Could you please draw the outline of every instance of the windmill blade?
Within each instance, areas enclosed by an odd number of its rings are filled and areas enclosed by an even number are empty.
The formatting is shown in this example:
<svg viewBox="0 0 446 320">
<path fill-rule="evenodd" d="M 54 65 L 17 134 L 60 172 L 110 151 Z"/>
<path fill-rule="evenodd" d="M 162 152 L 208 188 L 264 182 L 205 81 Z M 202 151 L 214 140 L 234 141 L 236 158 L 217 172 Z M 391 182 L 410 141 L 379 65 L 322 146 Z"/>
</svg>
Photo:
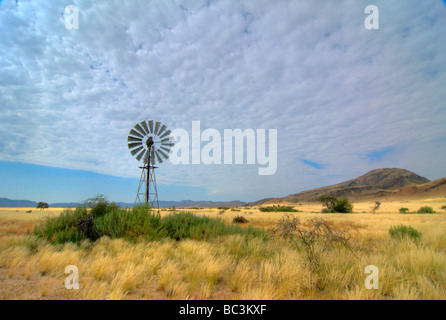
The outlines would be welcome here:
<svg viewBox="0 0 446 320">
<path fill-rule="evenodd" d="M 148 121 L 150 133 L 153 133 L 153 120 L 149 120 L 151 121 Z"/>
<path fill-rule="evenodd" d="M 135 142 L 141 142 L 142 144 L 142 138 L 137 138 L 130 136 L 128 136 L 128 142 L 134 141 Z"/>
<path fill-rule="evenodd" d="M 146 121 L 142 121 L 140 124 L 143 128 L 145 130 L 146 134 L 149 134 L 150 132 L 147 126 L 147 125 Z"/>
<path fill-rule="evenodd" d="M 138 124 L 136 124 L 134 128 L 140 133 L 144 136 L 147 134 L 142 127 Z"/>
<path fill-rule="evenodd" d="M 174 143 L 163 143 L 160 145 L 165 146 L 170 146 L 170 147 L 174 146 Z"/>
<path fill-rule="evenodd" d="M 151 164 L 154 165 L 155 163 L 155 158 L 154 151 L 152 148 L 151 155 Z"/>
<path fill-rule="evenodd" d="M 160 157 L 158 153 L 160 151 L 155 151 L 155 155 L 158 162 L 158 163 L 162 163 L 163 161 Z"/>
<path fill-rule="evenodd" d="M 140 161 L 142 157 L 146 154 L 146 150 L 145 149 L 135 158 L 139 161 Z"/>
<path fill-rule="evenodd" d="M 161 124 L 161 123 L 157 121 L 155 124 L 155 128 L 154 133 L 156 135 L 158 135 L 158 131 Z"/>
<path fill-rule="evenodd" d="M 170 135 L 171 131 L 169 130 L 167 131 L 159 137 L 161 138 L 159 139 L 163 139 L 163 138 Z"/>
<path fill-rule="evenodd" d="M 168 153 L 170 152 L 170 148 L 167 148 L 162 146 L 158 149 L 160 149 Z"/>
<path fill-rule="evenodd" d="M 170 138 L 164 138 L 166 139 L 162 139 L 161 142 L 166 142 L 170 141 Z"/>
<path fill-rule="evenodd" d="M 133 129 L 131 129 L 130 134 L 131 134 L 137 137 L 143 138 L 144 136 L 137 132 Z"/>
<path fill-rule="evenodd" d="M 161 135 L 163 131 L 167 128 L 167 126 L 163 124 L 157 134 L 159 137 Z"/>
<path fill-rule="evenodd" d="M 140 146 L 140 147 L 133 150 L 131 150 L 131 153 L 134 157 L 135 155 L 135 154 L 139 153 L 143 148 L 144 150 L 143 146 Z"/>
<path fill-rule="evenodd" d="M 160 155 L 161 153 L 161 155 L 164 159 L 168 159 L 168 155 L 167 155 L 162 151 L 159 149 L 157 151 Z"/>
<path fill-rule="evenodd" d="M 146 152 L 143 158 L 143 163 L 146 164 L 147 164 L 149 152 Z"/>
<path fill-rule="evenodd" d="M 138 147 L 142 145 L 140 142 L 136 142 L 138 143 L 129 143 L 128 145 L 129 149 L 132 149 Z"/>
</svg>

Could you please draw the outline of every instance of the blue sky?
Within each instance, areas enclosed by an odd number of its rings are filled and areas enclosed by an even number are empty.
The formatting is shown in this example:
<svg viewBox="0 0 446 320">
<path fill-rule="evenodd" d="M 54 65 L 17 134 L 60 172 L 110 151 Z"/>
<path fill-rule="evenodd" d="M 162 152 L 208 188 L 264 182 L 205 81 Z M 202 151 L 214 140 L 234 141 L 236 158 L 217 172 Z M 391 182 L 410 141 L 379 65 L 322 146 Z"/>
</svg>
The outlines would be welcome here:
<svg viewBox="0 0 446 320">
<path fill-rule="evenodd" d="M 0 4 L 0 197 L 52 202 L 80 201 L 100 193 L 116 201 L 134 202 L 140 174 L 139 163 L 127 152 L 127 134 L 138 121 L 153 119 L 160 121 L 169 127 L 190 130 L 192 121 L 200 120 L 202 129 L 278 129 L 278 169 L 273 176 L 258 176 L 258 165 L 175 165 L 163 162 L 157 172 L 160 200 L 237 200 L 253 201 L 267 197 L 278 197 L 347 180 L 381 167 L 404 168 L 431 179 L 446 177 L 446 92 L 444 84 L 446 80 L 446 7 L 441 0 L 411 1 L 313 1 L 309 0 L 143 1 L 80 0 L 64 1 L 21 1 L 3 0 Z M 379 30 L 368 30 L 364 27 L 365 7 L 374 3 L 379 9 Z M 64 9 L 69 3 L 79 7 L 79 30 L 66 30 Z"/>
</svg>

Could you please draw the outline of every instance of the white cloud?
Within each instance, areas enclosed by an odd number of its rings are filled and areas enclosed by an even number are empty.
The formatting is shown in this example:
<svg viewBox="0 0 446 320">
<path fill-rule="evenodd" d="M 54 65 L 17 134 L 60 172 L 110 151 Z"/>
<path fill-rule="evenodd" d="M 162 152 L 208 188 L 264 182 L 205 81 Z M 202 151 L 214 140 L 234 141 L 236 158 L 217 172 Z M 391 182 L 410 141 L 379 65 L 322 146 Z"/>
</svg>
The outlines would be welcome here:
<svg viewBox="0 0 446 320">
<path fill-rule="evenodd" d="M 440 1 L 374 2 L 380 8 L 380 30 L 365 30 L 364 25 L 366 1 L 342 1 L 318 3 L 311 1 L 129 1 L 74 1 L 80 13 L 79 30 L 65 30 L 63 11 L 67 3 L 59 1 L 2 2 L 0 6 L 0 27 L 4 32 L 0 41 L 0 137 L 1 141 L 0 160 L 21 161 L 139 178 L 137 163 L 127 150 L 126 136 L 136 122 L 146 119 L 157 119 L 172 128 L 190 129 L 192 120 L 201 120 L 202 129 L 249 128 L 278 129 L 278 168 L 275 176 L 257 176 L 257 166 L 174 166 L 168 163 L 159 169 L 159 182 L 205 187 L 219 199 L 237 194 L 241 200 L 285 195 L 362 174 L 376 165 L 406 167 L 434 179 L 446 175 L 446 170 L 440 159 L 444 145 L 446 112 L 444 84 L 446 79 L 445 8 Z M 397 154 L 381 162 L 370 164 L 365 154 L 394 146 Z M 424 143 L 434 157 L 421 158 L 414 147 Z M 322 170 L 315 170 L 302 163 L 301 159 L 324 164 Z M 338 175 L 338 178 L 322 178 L 326 175 Z M 418 159 L 408 163 L 407 158 Z"/>
</svg>

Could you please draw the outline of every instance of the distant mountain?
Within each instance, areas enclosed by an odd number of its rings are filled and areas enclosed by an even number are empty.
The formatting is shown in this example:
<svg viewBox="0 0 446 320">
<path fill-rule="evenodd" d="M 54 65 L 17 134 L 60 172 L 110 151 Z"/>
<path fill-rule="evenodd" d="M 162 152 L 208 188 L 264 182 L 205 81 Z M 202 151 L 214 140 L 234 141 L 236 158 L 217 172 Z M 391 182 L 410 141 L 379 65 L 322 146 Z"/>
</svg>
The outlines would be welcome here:
<svg viewBox="0 0 446 320">
<path fill-rule="evenodd" d="M 159 201 L 160 208 L 170 208 L 174 207 L 179 208 L 207 208 L 228 207 L 234 207 L 243 206 L 248 204 L 247 202 L 235 201 L 223 202 L 203 201 L 183 200 L 181 201 Z M 135 204 L 131 203 L 127 203 L 120 202 L 116 203 L 122 207 L 131 207 Z"/>
<path fill-rule="evenodd" d="M 0 207 L 36 207 L 38 203 L 34 201 L 24 200 L 11 200 L 7 198 L 0 198 Z"/>
<path fill-rule="evenodd" d="M 74 208 L 78 206 L 83 204 L 84 203 L 79 203 L 72 202 L 68 203 L 53 203 L 49 204 L 50 207 L 59 208 Z"/>
<path fill-rule="evenodd" d="M 347 197 L 352 200 L 380 199 L 387 200 L 404 198 L 405 199 L 414 197 L 419 198 L 435 197 L 437 195 L 446 196 L 445 182 L 446 178 L 437 180 L 430 182 L 430 180 L 405 169 L 386 168 L 373 170 L 362 176 L 345 182 L 330 186 L 310 190 L 291 195 L 281 198 L 270 198 L 261 200 L 253 203 L 255 205 L 259 205 L 267 203 L 272 203 L 289 202 L 293 203 L 300 202 L 317 201 L 318 197 L 322 195 L 332 195 L 338 197 Z"/>
<path fill-rule="evenodd" d="M 200 201 L 185 200 L 181 201 L 160 201 L 159 203 L 160 207 L 166 208 L 170 208 L 174 206 L 177 208 L 191 208 L 195 207 L 202 208 L 207 208 L 228 207 L 234 207 L 243 206 L 249 204 L 246 202 L 242 202 L 237 200 L 235 201 L 228 201 L 226 202 L 222 201 L 218 202 L 208 201 Z"/>
<path fill-rule="evenodd" d="M 175 206 L 177 208 L 192 208 L 194 207 L 201 208 L 232 207 L 243 206 L 249 203 L 246 202 L 236 201 L 223 202 L 202 201 L 182 200 L 184 201 L 159 201 L 160 208 L 170 208 Z M 11 200 L 7 198 L 0 198 L 0 207 L 37 207 L 37 202 L 33 201 L 25 200 Z M 49 207 L 64 208 L 74 208 L 84 203 L 71 202 L 69 203 L 51 203 Z M 124 208 L 127 207 L 133 207 L 134 203 L 117 202 L 117 204 Z"/>
</svg>

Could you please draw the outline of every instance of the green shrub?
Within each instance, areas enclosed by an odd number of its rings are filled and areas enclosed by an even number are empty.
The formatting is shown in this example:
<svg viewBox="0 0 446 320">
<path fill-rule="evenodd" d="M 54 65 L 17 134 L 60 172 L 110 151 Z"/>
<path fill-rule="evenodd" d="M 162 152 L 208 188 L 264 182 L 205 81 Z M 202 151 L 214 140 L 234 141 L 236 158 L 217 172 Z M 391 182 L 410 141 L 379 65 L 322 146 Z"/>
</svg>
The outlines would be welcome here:
<svg viewBox="0 0 446 320">
<path fill-rule="evenodd" d="M 291 206 L 282 206 L 278 205 L 278 206 L 261 207 L 258 209 L 262 212 L 298 212 L 300 211 L 295 209 Z"/>
<path fill-rule="evenodd" d="M 346 197 L 344 197 L 339 199 L 334 196 L 328 195 L 323 195 L 318 198 L 318 200 L 327 208 L 323 209 L 322 213 L 352 213 L 353 211 L 353 206 Z"/>
<path fill-rule="evenodd" d="M 198 216 L 188 212 L 173 213 L 164 217 L 157 213 L 153 213 L 146 207 L 136 207 L 132 209 L 117 209 L 109 210 L 104 214 L 94 218 L 91 212 L 88 212 L 86 206 L 80 207 L 75 210 L 66 209 L 57 217 L 49 218 L 35 227 L 34 234 L 53 243 L 61 243 L 70 242 L 79 243 L 87 238 L 94 241 L 104 236 L 112 238 L 123 238 L 130 240 L 142 238 L 149 240 L 156 240 L 168 237 L 176 240 L 180 240 L 188 238 L 198 240 L 205 240 L 228 234 L 239 234 L 251 237 L 266 237 L 263 229 L 250 227 L 244 228 L 234 225 L 227 225 L 220 219 Z M 84 231 L 79 226 L 85 221 L 93 224 L 92 230 Z"/>
<path fill-rule="evenodd" d="M 439 209 L 442 209 L 446 211 L 446 204 L 445 206 L 443 206 Z"/>
<path fill-rule="evenodd" d="M 44 218 L 43 220 L 34 227 L 34 234 L 39 237 L 44 238 L 54 243 L 62 243 L 84 237 L 75 229 L 78 221 L 88 216 L 87 210 L 85 206 L 78 206 L 74 211 L 71 209 L 65 209 L 59 216 L 51 218 L 49 217 Z M 75 232 L 79 234 L 75 236 Z"/>
<path fill-rule="evenodd" d="M 418 213 L 425 213 L 430 214 L 437 213 L 432 209 L 434 208 L 427 206 L 423 206 L 425 207 L 421 207 L 417 212 Z"/>
<path fill-rule="evenodd" d="M 333 208 L 334 212 L 339 213 L 352 213 L 353 211 L 353 206 L 345 196 L 344 198 L 338 199 L 337 200 Z"/>
<path fill-rule="evenodd" d="M 248 236 L 261 237 L 266 236 L 263 230 L 258 228 L 254 228 L 250 226 L 246 228 L 234 225 L 227 225 L 220 219 L 212 218 L 204 216 L 197 216 L 188 212 L 181 212 L 179 213 L 171 214 L 162 218 L 161 225 L 162 229 L 166 230 L 169 237 L 176 240 L 180 240 L 188 238 L 196 240 L 205 240 L 229 234 L 239 234 Z"/>
<path fill-rule="evenodd" d="M 409 209 L 410 208 L 400 208 L 399 211 L 400 213 L 404 214 L 408 213 Z"/>
<path fill-rule="evenodd" d="M 117 210 L 113 210 L 94 220 L 94 227 L 99 237 L 106 236 L 113 238 L 125 238 L 130 239 L 142 236 L 148 239 L 153 240 L 158 239 L 166 235 L 161 232 L 161 217 L 158 213 L 153 213 L 144 207 L 136 207 L 132 210 L 121 209 Z"/>
<path fill-rule="evenodd" d="M 421 233 L 412 227 L 404 225 L 399 225 L 401 226 L 394 226 L 389 229 L 389 233 L 392 238 L 397 239 L 402 239 L 406 237 L 409 237 L 414 240 L 419 240 L 421 237 Z"/>
<path fill-rule="evenodd" d="M 61 244 L 68 242 L 78 243 L 86 238 L 84 235 L 79 232 L 78 231 L 75 227 L 70 227 L 72 228 L 62 230 L 56 233 L 54 239 L 52 240 L 54 243 Z"/>
</svg>

